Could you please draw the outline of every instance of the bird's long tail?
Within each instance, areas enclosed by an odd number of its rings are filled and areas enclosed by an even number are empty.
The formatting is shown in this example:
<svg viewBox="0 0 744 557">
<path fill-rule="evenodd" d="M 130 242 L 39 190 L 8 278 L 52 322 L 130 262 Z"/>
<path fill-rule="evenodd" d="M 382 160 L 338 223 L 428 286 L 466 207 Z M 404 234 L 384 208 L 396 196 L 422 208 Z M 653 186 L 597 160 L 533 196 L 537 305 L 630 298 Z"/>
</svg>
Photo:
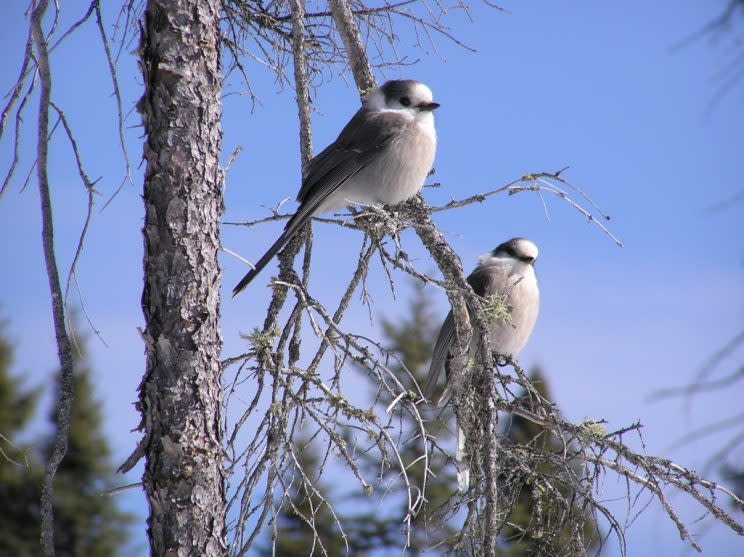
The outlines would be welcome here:
<svg viewBox="0 0 744 557">
<path fill-rule="evenodd" d="M 283 232 L 262 257 L 258 260 L 253 269 L 246 274 L 235 287 L 232 292 L 233 297 L 240 293 L 263 269 L 273 258 L 297 233 L 304 223 L 308 221 L 311 215 L 304 211 L 299 211 L 290 218 Z"/>
</svg>

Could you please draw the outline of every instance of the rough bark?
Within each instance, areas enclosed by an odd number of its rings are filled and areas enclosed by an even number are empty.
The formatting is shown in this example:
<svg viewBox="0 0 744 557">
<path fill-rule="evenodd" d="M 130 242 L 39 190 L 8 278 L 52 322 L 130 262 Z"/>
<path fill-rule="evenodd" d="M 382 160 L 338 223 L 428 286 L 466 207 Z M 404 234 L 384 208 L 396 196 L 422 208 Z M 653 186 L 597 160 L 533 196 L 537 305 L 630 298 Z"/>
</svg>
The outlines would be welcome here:
<svg viewBox="0 0 744 557">
<path fill-rule="evenodd" d="M 42 26 L 42 21 L 49 3 L 48 0 L 42 0 L 35 4 L 31 17 L 31 34 L 36 54 L 40 82 L 37 155 L 37 172 L 41 205 L 42 227 L 42 242 L 51 296 L 54 327 L 60 365 L 56 431 L 54 447 L 46 467 L 42 489 L 40 507 L 42 552 L 45 557 L 55 556 L 54 537 L 54 514 L 53 507 L 55 474 L 68 449 L 69 431 L 73 392 L 72 383 L 73 361 L 71 343 L 66 329 L 64 302 L 55 255 L 53 217 L 47 164 L 48 160 L 49 134 L 49 110 L 51 102 L 51 73 L 49 65 L 48 47 Z"/>
<path fill-rule="evenodd" d="M 145 250 L 144 263 L 145 281 L 142 302 L 146 323 L 147 369 L 140 391 L 146 465 L 143 481 L 150 508 L 148 525 L 151 555 L 190 555 L 209 556 L 226 555 L 225 498 L 221 423 L 219 417 L 222 397 L 220 356 L 221 339 L 218 327 L 220 272 L 217 259 L 219 244 L 218 226 L 223 205 L 222 190 L 223 175 L 219 162 L 221 142 L 221 80 L 219 50 L 219 0 L 149 0 L 146 8 L 141 51 L 145 93 L 140 103 L 146 134 L 144 153 L 147 164 L 144 188 L 145 215 L 144 236 Z"/>
</svg>

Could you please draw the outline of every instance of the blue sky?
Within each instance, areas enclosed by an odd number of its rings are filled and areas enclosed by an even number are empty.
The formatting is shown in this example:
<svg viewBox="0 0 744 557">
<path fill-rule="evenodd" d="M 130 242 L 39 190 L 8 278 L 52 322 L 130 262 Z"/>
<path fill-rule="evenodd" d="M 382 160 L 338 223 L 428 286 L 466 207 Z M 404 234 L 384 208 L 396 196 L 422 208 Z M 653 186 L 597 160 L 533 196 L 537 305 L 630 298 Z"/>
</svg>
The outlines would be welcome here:
<svg viewBox="0 0 744 557">
<path fill-rule="evenodd" d="M 412 77 L 429 83 L 442 107 L 436 114 L 439 137 L 436 178 L 443 187 L 424 192 L 432 205 L 494 189 L 528 172 L 554 171 L 569 165 L 565 177 L 585 191 L 611 216 L 610 228 L 625 244 L 621 249 L 560 200 L 546 197 L 547 215 L 540 198 L 529 192 L 435 216 L 468 271 L 478 255 L 516 234 L 530 237 L 540 248 L 541 317 L 521 362 L 543 365 L 555 398 L 569 419 L 604 418 L 617 428 L 641 419 L 648 454 L 661 454 L 700 470 L 724 438 L 712 437 L 672 450 L 673 442 L 685 433 L 741 409 L 741 386 L 691 401 L 649 402 L 652 391 L 688 382 L 707 358 L 741 330 L 744 316 L 742 225 L 744 203 L 711 214 L 707 208 L 744 190 L 742 84 L 711 108 L 717 89 L 713 78 L 726 59 L 728 41 L 704 39 L 678 51 L 673 47 L 702 27 L 725 2 L 628 2 L 613 5 L 588 1 L 534 1 L 503 3 L 509 14 L 473 5 L 471 22 L 455 11 L 448 20 L 454 32 L 478 52 L 471 53 L 438 39 L 438 53 L 423 54 L 419 64 L 377 78 Z M 126 139 L 135 169 L 132 181 L 105 211 L 96 213 L 78 276 L 85 306 L 108 346 L 92 340 L 90 346 L 108 431 L 118 463 L 131 451 L 138 436 L 129 432 L 139 421 L 132 404 L 145 362 L 137 328 L 141 325 L 141 130 L 130 116 Z M 299 173 L 296 111 L 290 91 L 280 91 L 258 64 L 248 66 L 262 104 L 253 109 L 245 96 L 226 96 L 224 114 L 224 159 L 240 144 L 245 150 L 230 169 L 226 189 L 226 221 L 258 218 L 282 198 L 295 198 Z M 0 277 L 0 307 L 12 339 L 18 343 L 16 371 L 28 375 L 32 383 L 50 383 L 55 360 L 48 291 L 42 259 L 36 183 L 22 191 L 19 177 L 0 201 L 0 231 L 5 268 Z M 98 209 L 118 186 L 124 169 L 115 132 L 111 87 L 93 27 L 72 38 L 53 55 L 54 96 L 71 118 L 90 176 L 100 177 Z M 85 211 L 85 196 L 65 144 L 58 140 L 52 153 L 51 170 L 59 262 L 63 270 L 68 268 Z M 358 252 L 359 233 L 316 225 L 312 291 L 322 300 L 332 301 Z M 337 77 L 318 91 L 313 120 L 316 151 L 332 140 L 359 104 L 354 90 Z M 274 263 L 238 300 L 223 297 L 225 355 L 241 349 L 239 334 L 255 327 L 269 296 L 264 284 L 275 268 Z M 653 505 L 629 531 L 630 555 L 683 555 L 688 553 L 669 521 Z M 7 91 L 15 78 L 25 33 L 22 3 L 9 3 L 0 22 L 0 86 Z M 223 245 L 256 260 L 281 228 L 268 224 L 255 230 L 224 228 Z M 725 529 L 705 522 L 694 526 L 708 555 L 727 555 L 744 550 L 744 542 Z M 378 264 L 369 273 L 375 316 L 396 314 L 405 304 L 393 302 Z M 126 111 L 142 92 L 133 58 L 124 56 L 120 70 Z M 413 234 L 403 236 L 404 246 L 422 270 L 435 269 Z M 234 258 L 222 257 L 225 295 L 246 270 Z M 348 327 L 369 327 L 366 310 L 357 302 L 348 317 Z M 33 131 L 22 142 L 22 177 L 32 162 Z M 412 33 L 402 29 L 399 50 L 416 58 Z M 68 21 L 81 13 L 84 2 L 64 4 Z M 7 137 L 0 146 L 0 162 L 5 169 L 11 153 Z M 125 504 L 143 513 L 144 500 L 130 493 Z M 445 294 L 434 292 L 443 316 L 446 311 Z M 606 479 L 609 492 L 621 487 Z"/>
</svg>

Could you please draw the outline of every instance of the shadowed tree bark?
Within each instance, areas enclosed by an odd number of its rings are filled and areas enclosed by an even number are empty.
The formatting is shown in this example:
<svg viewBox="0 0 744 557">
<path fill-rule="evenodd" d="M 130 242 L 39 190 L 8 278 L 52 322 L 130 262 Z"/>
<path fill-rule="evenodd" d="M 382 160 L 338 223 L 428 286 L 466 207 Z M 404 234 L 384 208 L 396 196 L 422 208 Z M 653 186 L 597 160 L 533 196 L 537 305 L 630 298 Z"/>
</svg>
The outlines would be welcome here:
<svg viewBox="0 0 744 557">
<path fill-rule="evenodd" d="M 147 364 L 145 377 L 139 391 L 145 436 L 138 450 L 146 455 L 144 486 L 151 512 L 148 521 L 151 555 L 226 555 L 225 526 L 225 497 L 219 412 L 222 398 L 220 357 L 221 339 L 218 328 L 220 271 L 217 259 L 219 244 L 218 226 L 223 206 L 222 187 L 223 175 L 219 162 L 221 142 L 221 79 L 219 49 L 219 0 L 150 0 L 146 7 L 140 56 L 146 92 L 139 104 L 146 133 L 144 153 L 147 164 L 144 187 L 145 217 L 145 281 L 142 302 L 146 323 Z M 137 459 L 136 453 L 125 466 Z"/>
</svg>

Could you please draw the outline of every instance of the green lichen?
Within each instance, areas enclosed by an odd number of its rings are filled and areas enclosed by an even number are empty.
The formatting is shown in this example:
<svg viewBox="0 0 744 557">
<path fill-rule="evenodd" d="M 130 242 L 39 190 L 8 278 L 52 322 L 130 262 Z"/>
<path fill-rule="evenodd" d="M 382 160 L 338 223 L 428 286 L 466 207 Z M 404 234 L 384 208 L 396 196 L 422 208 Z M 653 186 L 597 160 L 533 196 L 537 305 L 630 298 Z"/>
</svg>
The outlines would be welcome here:
<svg viewBox="0 0 744 557">
<path fill-rule="evenodd" d="M 511 308 L 506 300 L 507 296 L 505 295 L 495 294 L 485 299 L 485 303 L 481 309 L 479 315 L 480 318 L 491 324 L 495 323 L 502 320 L 511 324 Z"/>
<path fill-rule="evenodd" d="M 271 349 L 275 338 L 280 334 L 280 330 L 276 327 L 268 331 L 264 331 L 258 328 L 254 328 L 253 332 L 245 337 L 251 344 L 256 352 L 260 352 L 266 349 Z"/>
<path fill-rule="evenodd" d="M 584 432 L 591 436 L 598 437 L 604 437 L 607 433 L 604 426 L 590 419 L 585 419 L 580 426 Z"/>
<path fill-rule="evenodd" d="M 377 87 L 372 86 L 365 89 L 358 89 L 361 98 L 365 97 L 375 89 Z"/>
</svg>

